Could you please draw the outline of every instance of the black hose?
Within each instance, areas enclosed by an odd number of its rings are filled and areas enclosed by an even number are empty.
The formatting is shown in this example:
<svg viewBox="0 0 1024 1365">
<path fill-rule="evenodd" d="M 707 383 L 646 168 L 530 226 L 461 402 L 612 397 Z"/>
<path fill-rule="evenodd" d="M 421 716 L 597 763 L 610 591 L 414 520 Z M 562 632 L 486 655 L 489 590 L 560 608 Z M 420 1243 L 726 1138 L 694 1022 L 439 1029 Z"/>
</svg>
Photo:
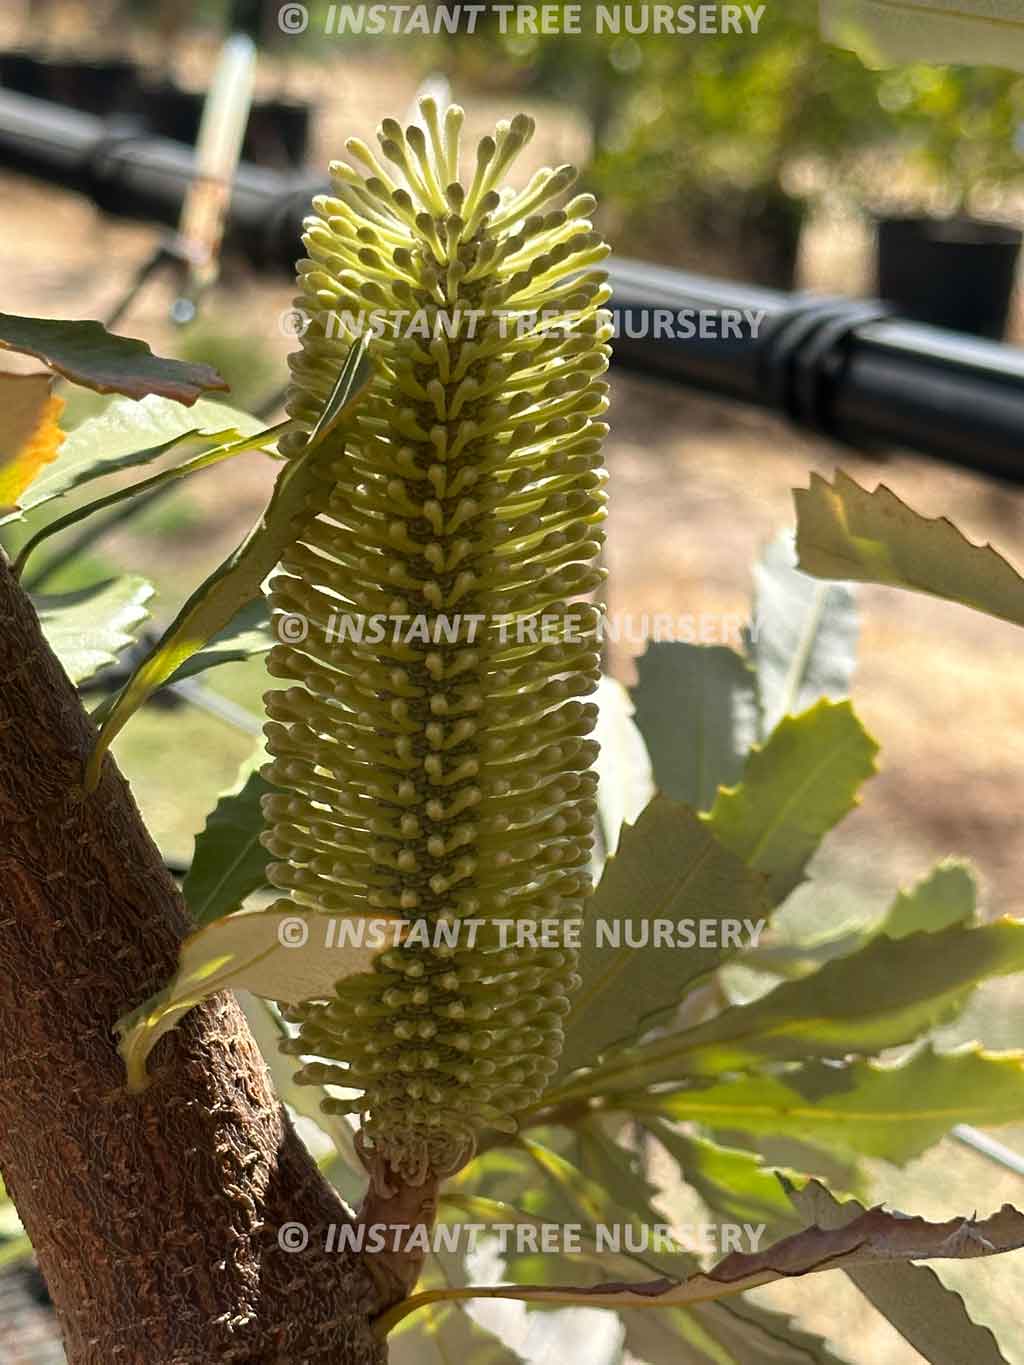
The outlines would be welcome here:
<svg viewBox="0 0 1024 1365">
<path fill-rule="evenodd" d="M 781 412 L 796 423 L 861 447 L 908 448 L 1010 480 L 1024 482 L 1024 351 L 894 318 L 878 303 L 765 290 L 615 258 L 610 265 L 620 335 L 614 354 L 618 367 Z M 175 224 L 194 164 L 191 147 L 147 134 L 141 125 L 103 119 L 0 90 L 0 164 L 89 195 L 104 211 Z M 232 188 L 228 238 L 259 268 L 292 272 L 302 225 L 312 195 L 326 187 L 318 175 L 273 172 L 242 162 Z M 739 316 L 739 329 L 714 325 Z"/>
</svg>

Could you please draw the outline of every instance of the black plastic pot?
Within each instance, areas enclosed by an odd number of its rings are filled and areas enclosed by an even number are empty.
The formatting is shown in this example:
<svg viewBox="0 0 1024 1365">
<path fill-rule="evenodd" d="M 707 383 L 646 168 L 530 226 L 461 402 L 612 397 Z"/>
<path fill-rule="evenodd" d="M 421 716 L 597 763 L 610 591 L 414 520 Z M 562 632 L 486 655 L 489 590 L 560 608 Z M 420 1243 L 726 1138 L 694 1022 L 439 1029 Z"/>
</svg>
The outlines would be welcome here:
<svg viewBox="0 0 1024 1365">
<path fill-rule="evenodd" d="M 70 57 L 38 55 L 32 52 L 15 50 L 0 54 L 0 85 L 9 89 L 47 99 L 55 103 L 103 117 L 138 112 L 141 98 L 139 77 L 134 62 L 118 59 L 84 60 Z"/>
<path fill-rule="evenodd" d="M 243 150 L 243 157 L 256 163 L 282 170 L 304 167 L 307 157 L 312 107 L 306 102 L 277 99 L 257 102 L 252 107 Z"/>
<path fill-rule="evenodd" d="M 146 124 L 153 132 L 176 141 L 194 146 L 197 139 L 205 96 L 199 92 L 183 89 L 171 81 L 146 85 L 144 93 L 144 108 Z"/>
<path fill-rule="evenodd" d="M 967 218 L 939 219 L 909 217 L 881 219 L 877 224 L 877 294 L 896 307 L 902 315 L 918 321 L 999 341 L 1005 336 L 1022 237 L 1020 230 Z"/>
<path fill-rule="evenodd" d="M 729 277 L 748 281 L 759 286 L 789 290 L 794 287 L 801 232 L 806 214 L 805 204 L 773 184 L 754 188 L 719 188 L 705 197 L 697 199 L 691 210 L 692 227 L 699 240 L 703 240 L 711 250 L 718 249 L 735 262 L 734 268 L 728 271 Z"/>
<path fill-rule="evenodd" d="M 40 57 L 29 51 L 13 50 L 0 53 L 0 85 L 7 89 L 39 98 L 47 98 L 48 89 L 45 64 Z"/>
<path fill-rule="evenodd" d="M 243 158 L 259 165 L 285 170 L 305 166 L 312 107 L 300 101 L 257 101 L 252 107 L 243 147 Z M 144 105 L 146 122 L 155 133 L 193 146 L 197 139 L 205 97 L 203 93 L 181 88 L 175 84 L 166 82 L 152 85 L 146 91 Z"/>
<path fill-rule="evenodd" d="M 129 61 L 111 59 L 90 61 L 60 58 L 48 62 L 46 68 L 48 80 L 49 98 L 55 102 L 104 117 L 138 111 L 141 97 L 139 79 L 135 65 Z"/>
</svg>

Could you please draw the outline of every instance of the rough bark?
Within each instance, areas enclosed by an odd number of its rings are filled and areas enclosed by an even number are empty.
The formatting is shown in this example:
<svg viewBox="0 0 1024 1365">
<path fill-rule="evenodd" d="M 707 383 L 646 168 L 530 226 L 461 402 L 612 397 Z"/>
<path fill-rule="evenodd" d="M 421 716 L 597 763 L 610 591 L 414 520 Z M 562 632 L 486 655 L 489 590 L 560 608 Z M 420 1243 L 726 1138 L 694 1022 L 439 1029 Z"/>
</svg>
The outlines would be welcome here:
<svg viewBox="0 0 1024 1365">
<path fill-rule="evenodd" d="M 387 1353 L 372 1337 L 368 1320 L 383 1296 L 360 1260 L 323 1251 L 328 1224 L 346 1221 L 344 1206 L 316 1169 L 274 1096 L 265 1066 L 233 996 L 215 997 L 159 1043 L 151 1061 L 152 1085 L 143 1096 L 128 1096 L 111 1026 L 170 977 L 187 922 L 183 905 L 113 761 L 108 758 L 98 792 L 85 798 L 80 779 L 94 729 L 41 634 L 33 610 L 0 556 L 0 1169 L 33 1241 L 61 1321 L 71 1365 L 256 1365 L 263 1362 L 382 1365 Z M 309 1228 L 307 1250 L 290 1255 L 278 1247 L 279 1227 L 293 1221 Z"/>
</svg>

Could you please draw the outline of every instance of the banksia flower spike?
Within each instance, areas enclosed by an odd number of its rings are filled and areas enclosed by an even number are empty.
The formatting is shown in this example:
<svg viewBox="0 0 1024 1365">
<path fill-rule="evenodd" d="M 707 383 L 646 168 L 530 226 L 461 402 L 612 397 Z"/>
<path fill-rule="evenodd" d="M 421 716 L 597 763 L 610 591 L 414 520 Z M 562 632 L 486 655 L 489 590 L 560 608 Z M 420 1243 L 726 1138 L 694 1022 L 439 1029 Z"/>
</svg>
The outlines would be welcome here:
<svg viewBox="0 0 1024 1365">
<path fill-rule="evenodd" d="M 576 961 L 560 935 L 538 933 L 537 921 L 578 919 L 590 888 L 595 706 L 584 701 L 598 679 L 598 608 L 580 600 L 597 587 L 604 496 L 601 460 L 610 324 L 603 244 L 588 221 L 595 201 L 583 194 L 560 206 L 576 175 L 571 167 L 539 171 L 518 194 L 502 187 L 503 177 L 534 131 L 522 114 L 481 141 L 465 187 L 459 182 L 462 111 L 424 100 L 421 127 L 382 123 L 379 156 L 356 140 L 347 149 L 364 170 L 333 164 L 334 195 L 318 196 L 306 224 L 297 303 L 310 321 L 292 366 L 289 413 L 308 432 L 324 408 L 363 318 L 373 322 L 375 378 L 346 435 L 316 518 L 285 556 L 269 597 L 274 614 L 306 617 L 308 637 L 273 648 L 269 668 L 293 685 L 268 695 L 269 778 L 281 791 L 265 801 L 271 881 L 289 897 L 278 905 L 334 917 L 403 915 L 413 928 L 405 942 L 382 953 L 375 972 L 339 982 L 333 1000 L 299 1003 L 291 1013 L 301 1032 L 287 1046 L 307 1059 L 299 1079 L 359 1091 L 355 1100 L 326 1100 L 325 1109 L 362 1114 L 361 1145 L 409 1184 L 454 1171 L 471 1156 L 480 1127 L 515 1131 L 515 1113 L 536 1099 L 556 1069 Z M 307 437 L 298 429 L 281 442 L 286 458 L 300 452 Z"/>
</svg>

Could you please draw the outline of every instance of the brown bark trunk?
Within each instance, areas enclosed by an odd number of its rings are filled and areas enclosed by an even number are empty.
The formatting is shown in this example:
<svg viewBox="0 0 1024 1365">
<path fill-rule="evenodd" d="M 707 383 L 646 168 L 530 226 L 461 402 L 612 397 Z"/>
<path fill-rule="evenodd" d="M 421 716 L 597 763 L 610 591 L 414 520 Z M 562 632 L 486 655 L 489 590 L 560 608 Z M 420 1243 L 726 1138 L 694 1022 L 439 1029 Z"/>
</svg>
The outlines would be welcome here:
<svg viewBox="0 0 1024 1365">
<path fill-rule="evenodd" d="M 80 778 L 94 730 L 0 554 L 0 1169 L 32 1239 L 59 1314 L 71 1365 L 301 1365 L 382 1365 L 387 1353 L 372 1337 L 367 1320 L 381 1296 L 360 1260 L 322 1250 L 328 1224 L 346 1221 L 345 1208 L 317 1171 L 274 1096 L 269 1077 L 234 997 L 219 996 L 193 1012 L 151 1058 L 152 1085 L 141 1097 L 127 1095 L 111 1025 L 169 979 L 187 923 L 181 899 L 142 823 L 126 784 L 109 758 L 97 793 L 85 799 Z M 290 1221 L 309 1227 L 309 1247 L 293 1255 L 278 1249 L 279 1228 Z"/>
</svg>

